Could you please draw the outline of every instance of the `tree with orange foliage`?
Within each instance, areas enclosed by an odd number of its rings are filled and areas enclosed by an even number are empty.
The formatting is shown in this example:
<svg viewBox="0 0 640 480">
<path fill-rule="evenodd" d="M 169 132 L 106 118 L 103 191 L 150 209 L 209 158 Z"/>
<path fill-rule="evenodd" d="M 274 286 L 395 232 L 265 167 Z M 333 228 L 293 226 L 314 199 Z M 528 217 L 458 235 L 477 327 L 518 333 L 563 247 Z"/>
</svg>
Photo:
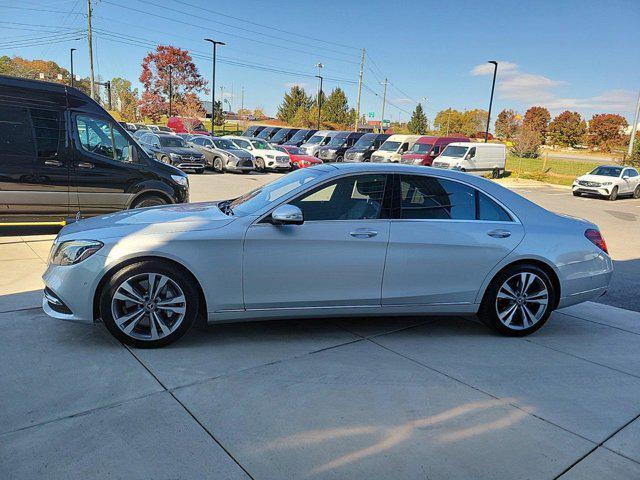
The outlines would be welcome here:
<svg viewBox="0 0 640 480">
<path fill-rule="evenodd" d="M 588 127 L 588 142 L 590 147 L 597 148 L 607 152 L 611 151 L 612 147 L 624 145 L 625 141 L 624 131 L 628 124 L 627 120 L 620 115 L 614 114 L 595 114 L 589 122 Z"/>
</svg>

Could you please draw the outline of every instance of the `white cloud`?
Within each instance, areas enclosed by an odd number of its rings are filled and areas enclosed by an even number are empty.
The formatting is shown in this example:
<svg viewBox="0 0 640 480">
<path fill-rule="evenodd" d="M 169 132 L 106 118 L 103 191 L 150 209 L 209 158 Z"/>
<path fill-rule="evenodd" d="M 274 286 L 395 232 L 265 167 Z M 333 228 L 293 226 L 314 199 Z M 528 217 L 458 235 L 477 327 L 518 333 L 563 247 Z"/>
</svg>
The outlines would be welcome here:
<svg viewBox="0 0 640 480">
<path fill-rule="evenodd" d="M 594 112 L 601 112 L 630 113 L 633 108 L 635 100 L 635 93 L 627 90 L 609 90 L 591 97 L 578 98 L 564 97 L 557 90 L 569 83 L 564 81 L 552 79 L 543 75 L 524 72 L 514 62 L 502 61 L 498 64 L 497 96 L 502 99 L 521 103 L 525 108 L 531 105 L 540 105 L 556 111 L 567 109 Z M 470 72 L 472 76 L 488 75 L 493 73 L 493 64 L 481 64 L 474 67 Z"/>
</svg>

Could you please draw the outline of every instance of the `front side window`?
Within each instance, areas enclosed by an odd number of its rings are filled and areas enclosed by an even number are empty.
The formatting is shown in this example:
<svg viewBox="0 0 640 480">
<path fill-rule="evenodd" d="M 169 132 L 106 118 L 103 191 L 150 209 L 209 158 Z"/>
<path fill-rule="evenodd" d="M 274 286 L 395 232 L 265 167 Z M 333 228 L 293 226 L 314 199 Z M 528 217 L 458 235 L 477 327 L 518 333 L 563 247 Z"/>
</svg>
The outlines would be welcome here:
<svg viewBox="0 0 640 480">
<path fill-rule="evenodd" d="M 199 137 L 191 140 L 189 141 L 192 143 L 199 146 L 204 146 L 204 138 Z"/>
<path fill-rule="evenodd" d="M 302 210 L 305 221 L 377 219 L 383 217 L 382 212 L 384 192 L 387 175 L 356 175 L 341 178 L 317 188 L 303 195 L 290 203 L 298 207 Z"/>
<path fill-rule="evenodd" d="M 638 172 L 634 169 L 628 169 L 628 173 L 629 177 L 633 178 L 638 176 Z"/>
<path fill-rule="evenodd" d="M 458 182 L 426 176 L 401 176 L 400 182 L 401 206 L 400 219 L 439 219 L 462 220 L 476 220 L 476 208 L 475 189 Z"/>
<path fill-rule="evenodd" d="M 122 162 L 131 161 L 131 147 L 128 141 L 118 130 L 114 128 L 111 122 L 87 116 L 80 115 L 76 117 L 77 131 L 82 148 L 91 153 L 107 158 Z"/>
<path fill-rule="evenodd" d="M 476 148 L 474 147 L 472 147 L 469 151 L 466 157 L 466 158 L 470 159 L 475 157 L 476 153 Z"/>
</svg>

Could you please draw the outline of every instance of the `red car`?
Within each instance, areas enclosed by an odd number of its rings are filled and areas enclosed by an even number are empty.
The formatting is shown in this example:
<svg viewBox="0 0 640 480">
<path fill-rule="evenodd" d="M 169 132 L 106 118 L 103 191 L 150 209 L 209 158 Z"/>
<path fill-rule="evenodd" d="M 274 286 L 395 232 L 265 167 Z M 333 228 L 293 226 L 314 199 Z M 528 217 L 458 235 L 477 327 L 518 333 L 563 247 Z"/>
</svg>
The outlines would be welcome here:
<svg viewBox="0 0 640 480">
<path fill-rule="evenodd" d="M 401 163 L 416 165 L 431 166 L 433 161 L 449 143 L 458 142 L 467 142 L 471 141 L 467 137 L 461 136 L 437 137 L 423 136 L 418 139 L 411 149 L 406 153 L 401 156 Z"/>
<path fill-rule="evenodd" d="M 274 145 L 274 148 L 278 150 L 286 153 L 289 155 L 292 166 L 292 169 L 296 169 L 314 166 L 324 163 L 322 161 L 315 157 L 304 154 L 300 148 L 296 146 L 291 145 L 287 145 L 279 146 Z"/>
<path fill-rule="evenodd" d="M 210 135 L 210 132 L 206 130 L 203 124 L 199 120 L 195 118 L 181 117 L 169 117 L 166 125 L 176 133 L 189 133 L 193 135 L 199 134 L 204 135 Z"/>
</svg>

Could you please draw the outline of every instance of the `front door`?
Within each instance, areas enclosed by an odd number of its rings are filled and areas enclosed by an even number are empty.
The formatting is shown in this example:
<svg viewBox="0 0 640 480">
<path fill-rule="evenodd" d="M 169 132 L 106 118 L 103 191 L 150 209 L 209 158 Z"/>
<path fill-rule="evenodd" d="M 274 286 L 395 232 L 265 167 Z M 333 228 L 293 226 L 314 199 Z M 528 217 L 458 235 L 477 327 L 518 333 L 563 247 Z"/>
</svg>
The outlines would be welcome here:
<svg viewBox="0 0 640 480">
<path fill-rule="evenodd" d="M 243 273 L 245 306 L 247 310 L 254 309 L 347 306 L 380 306 L 385 254 L 389 235 L 388 203 L 391 199 L 385 196 L 388 175 L 351 175 L 332 180 L 301 195 L 289 202 L 302 210 L 304 217 L 303 225 L 273 225 L 268 218 L 249 227 L 245 239 Z"/>
<path fill-rule="evenodd" d="M 74 117 L 75 127 L 75 146 L 73 167 L 71 172 L 72 200 L 75 196 L 75 207 L 84 216 L 96 215 L 124 209 L 133 195 L 133 187 L 145 179 L 145 170 L 143 166 L 134 162 L 133 146 L 128 139 L 113 122 L 108 119 L 87 114 L 79 114 Z"/>
<path fill-rule="evenodd" d="M 482 282 L 495 265 L 512 251 L 522 240 L 524 233 L 522 225 L 487 195 L 464 183 L 425 175 L 403 175 L 398 177 L 399 186 L 395 200 L 401 205 L 391 223 L 383 286 L 383 305 L 432 304 L 469 304 L 474 302 Z"/>
</svg>

